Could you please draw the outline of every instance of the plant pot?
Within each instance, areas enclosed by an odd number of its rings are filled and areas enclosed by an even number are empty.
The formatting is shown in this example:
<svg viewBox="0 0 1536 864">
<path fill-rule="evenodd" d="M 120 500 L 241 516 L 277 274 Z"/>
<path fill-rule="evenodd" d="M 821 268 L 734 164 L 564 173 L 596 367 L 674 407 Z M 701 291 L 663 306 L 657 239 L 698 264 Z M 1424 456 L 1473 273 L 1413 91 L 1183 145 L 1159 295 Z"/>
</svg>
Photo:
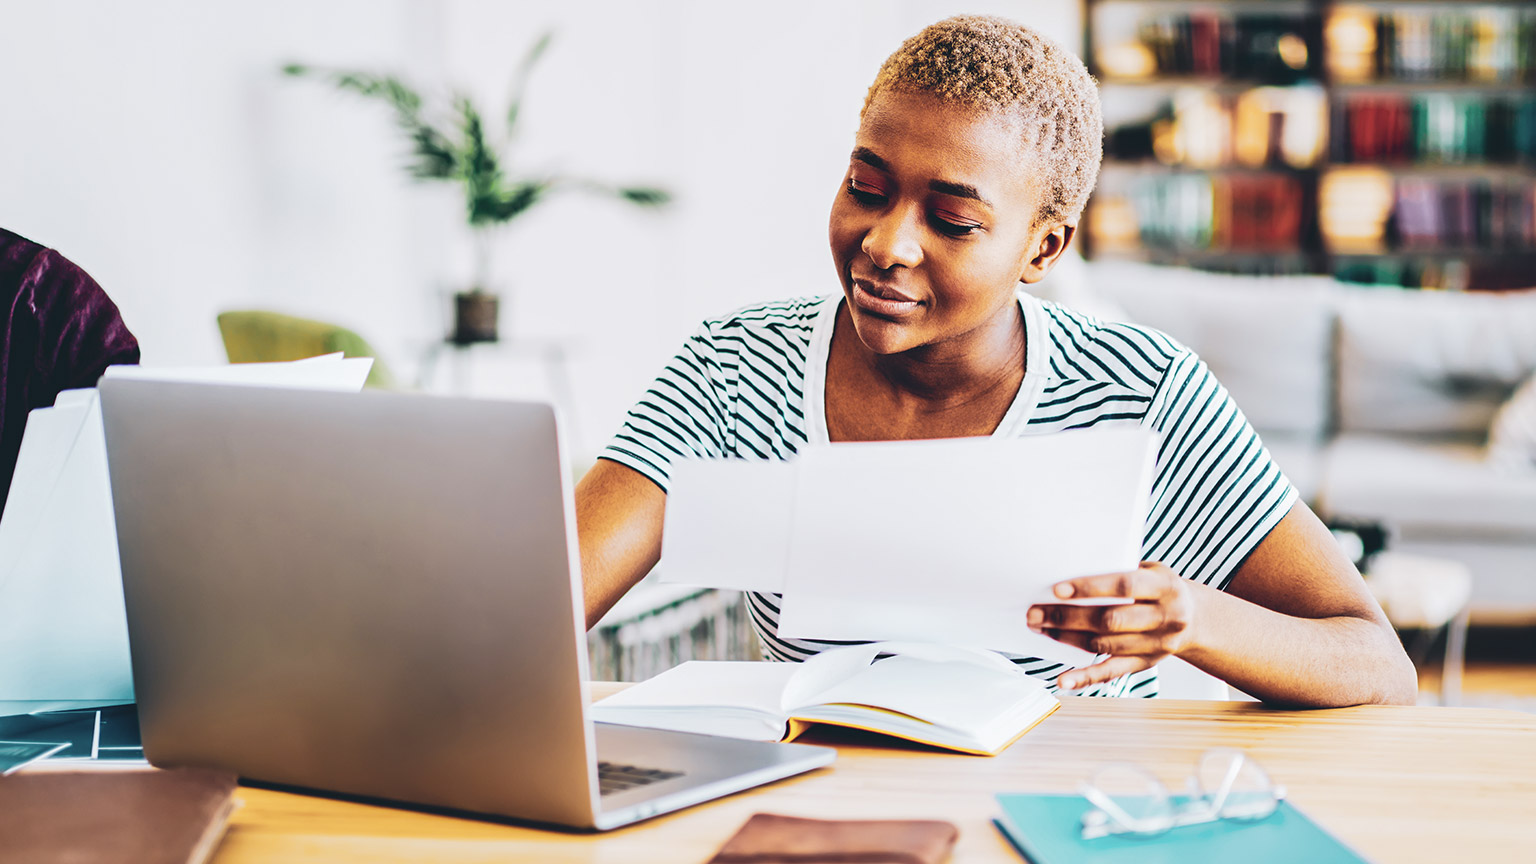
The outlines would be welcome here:
<svg viewBox="0 0 1536 864">
<path fill-rule="evenodd" d="M 454 326 L 450 341 L 459 345 L 498 341 L 498 323 L 499 297 L 495 294 L 478 290 L 454 294 L 455 305 Z"/>
</svg>

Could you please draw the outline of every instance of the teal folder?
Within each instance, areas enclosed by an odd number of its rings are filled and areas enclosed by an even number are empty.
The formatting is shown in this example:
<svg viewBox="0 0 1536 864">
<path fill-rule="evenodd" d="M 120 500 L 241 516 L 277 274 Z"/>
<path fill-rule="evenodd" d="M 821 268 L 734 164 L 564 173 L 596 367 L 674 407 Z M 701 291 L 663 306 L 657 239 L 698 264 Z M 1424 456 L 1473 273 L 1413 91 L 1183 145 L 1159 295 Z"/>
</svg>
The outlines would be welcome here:
<svg viewBox="0 0 1536 864">
<path fill-rule="evenodd" d="M 1276 812 L 1263 820 L 1248 822 L 1222 821 L 1187 826 L 1149 837 L 1113 836 L 1088 840 L 1081 839 L 1081 815 L 1092 806 L 1080 795 L 1020 794 L 998 794 L 1005 815 L 993 821 L 1027 861 L 1037 864 L 1065 864 L 1090 860 L 1097 864 L 1189 864 L 1206 861 L 1257 864 L 1306 862 L 1310 864 L 1355 864 L 1366 860 L 1333 837 L 1289 803 L 1282 800 Z"/>
</svg>

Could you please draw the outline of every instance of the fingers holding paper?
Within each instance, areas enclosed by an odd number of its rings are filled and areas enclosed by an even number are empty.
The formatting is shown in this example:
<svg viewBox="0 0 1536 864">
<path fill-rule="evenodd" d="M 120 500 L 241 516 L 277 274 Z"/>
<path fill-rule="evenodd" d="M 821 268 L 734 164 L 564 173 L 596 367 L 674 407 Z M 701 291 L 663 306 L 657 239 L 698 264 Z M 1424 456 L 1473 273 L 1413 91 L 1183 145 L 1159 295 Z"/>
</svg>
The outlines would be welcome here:
<svg viewBox="0 0 1536 864">
<path fill-rule="evenodd" d="M 1093 653 L 1112 655 L 1102 662 L 1063 674 L 1057 684 L 1063 690 L 1078 689 L 1150 667 L 1163 659 L 1179 652 L 1190 642 L 1194 623 L 1195 593 L 1204 588 L 1180 577 L 1162 563 L 1143 562 L 1139 570 L 1071 579 L 1054 585 L 1053 594 L 1064 602 L 1036 604 L 1029 609 L 1027 621 L 1031 630 Z M 1121 601 L 1103 605 L 1077 605 L 1097 600 Z"/>
</svg>

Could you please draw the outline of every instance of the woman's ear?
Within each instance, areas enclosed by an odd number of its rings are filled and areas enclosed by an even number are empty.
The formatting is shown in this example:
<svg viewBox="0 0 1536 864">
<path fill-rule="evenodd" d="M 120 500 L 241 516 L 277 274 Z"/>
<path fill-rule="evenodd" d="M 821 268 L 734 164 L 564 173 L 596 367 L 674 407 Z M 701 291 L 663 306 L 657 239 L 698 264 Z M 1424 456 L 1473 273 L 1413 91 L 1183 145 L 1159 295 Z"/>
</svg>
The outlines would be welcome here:
<svg viewBox="0 0 1536 864">
<path fill-rule="evenodd" d="M 1075 235 L 1076 225 L 1059 224 L 1042 234 L 1034 251 L 1034 256 L 1026 262 L 1018 281 L 1028 284 L 1039 282 L 1053 267 L 1067 248 Z"/>
</svg>

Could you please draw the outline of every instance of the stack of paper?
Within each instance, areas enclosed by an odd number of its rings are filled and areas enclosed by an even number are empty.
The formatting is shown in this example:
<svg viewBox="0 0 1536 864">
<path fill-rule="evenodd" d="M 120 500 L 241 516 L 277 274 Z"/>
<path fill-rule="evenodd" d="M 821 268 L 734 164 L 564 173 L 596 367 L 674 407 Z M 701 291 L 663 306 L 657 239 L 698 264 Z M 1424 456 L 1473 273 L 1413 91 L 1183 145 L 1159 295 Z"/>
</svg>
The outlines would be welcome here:
<svg viewBox="0 0 1536 864">
<path fill-rule="evenodd" d="M 1049 586 L 1068 578 L 1133 570 L 1139 565 L 1155 461 L 1156 435 L 1140 426 L 1085 430 L 1021 438 L 839 444 L 809 449 L 789 461 L 692 460 L 673 463 L 658 578 L 667 581 L 783 594 L 778 634 L 785 637 L 836 640 L 916 640 L 982 647 L 1027 655 L 1080 661 L 1089 654 L 1029 631 L 1024 620 L 1030 604 L 1053 600 Z"/>
<path fill-rule="evenodd" d="M 0 713 L 15 713 L 88 703 L 107 704 L 133 701 L 124 608 L 104 433 L 96 390 L 63 391 L 53 406 L 30 412 L 0 527 Z M 337 354 L 289 363 L 244 364 L 201 368 L 110 367 L 106 376 L 357 392 L 373 362 L 368 358 L 344 359 Z"/>
</svg>

